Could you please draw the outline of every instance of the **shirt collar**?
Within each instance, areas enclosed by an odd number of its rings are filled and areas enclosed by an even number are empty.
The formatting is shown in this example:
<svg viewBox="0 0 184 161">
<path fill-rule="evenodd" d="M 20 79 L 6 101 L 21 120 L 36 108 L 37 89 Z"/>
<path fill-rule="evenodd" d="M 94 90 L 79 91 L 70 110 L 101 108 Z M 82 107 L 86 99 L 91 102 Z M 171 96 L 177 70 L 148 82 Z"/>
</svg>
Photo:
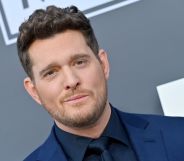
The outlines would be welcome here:
<svg viewBox="0 0 184 161">
<path fill-rule="evenodd" d="M 111 110 L 111 116 L 109 122 L 102 135 L 102 136 L 106 136 L 119 141 L 127 146 L 131 145 L 129 143 L 129 142 L 127 134 L 124 126 L 120 120 L 119 117 L 116 112 L 112 107 Z"/>
<path fill-rule="evenodd" d="M 66 132 L 59 128 L 58 128 L 56 124 L 55 125 L 55 131 L 56 137 L 59 143 L 62 147 L 66 155 L 69 159 L 70 160 L 74 161 L 79 161 L 83 160 L 84 155 L 89 143 L 93 140 L 90 138 L 79 136 Z M 118 116 L 116 112 L 112 107 L 111 110 L 111 114 L 110 119 L 103 133 L 102 132 L 102 136 L 106 136 L 118 141 L 126 145 L 127 146 L 129 146 L 128 138 L 126 132 L 126 131 Z"/>
<path fill-rule="evenodd" d="M 55 125 L 55 131 L 56 137 L 58 140 L 58 141 L 62 147 L 64 152 L 69 160 L 76 161 L 82 161 L 86 150 L 88 145 L 92 139 L 85 137 L 79 136 L 66 132 L 61 129 L 58 128 L 56 124 Z"/>
</svg>

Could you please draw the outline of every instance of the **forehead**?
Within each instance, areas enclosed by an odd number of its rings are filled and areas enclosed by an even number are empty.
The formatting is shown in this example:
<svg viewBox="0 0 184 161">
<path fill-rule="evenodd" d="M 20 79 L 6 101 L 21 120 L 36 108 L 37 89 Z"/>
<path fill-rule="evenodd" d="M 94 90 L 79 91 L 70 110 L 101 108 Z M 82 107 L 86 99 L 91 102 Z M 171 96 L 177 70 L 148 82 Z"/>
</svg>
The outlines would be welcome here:
<svg viewBox="0 0 184 161">
<path fill-rule="evenodd" d="M 48 58 L 49 60 L 56 59 L 62 55 L 62 58 L 65 58 L 70 56 L 76 53 L 93 53 L 92 51 L 87 44 L 83 35 L 79 31 L 71 30 L 70 30 L 65 31 L 65 32 L 57 34 L 52 37 L 45 39 L 41 40 L 37 40 L 31 44 L 31 45 L 28 51 L 33 65 L 41 61 L 42 62 Z"/>
</svg>

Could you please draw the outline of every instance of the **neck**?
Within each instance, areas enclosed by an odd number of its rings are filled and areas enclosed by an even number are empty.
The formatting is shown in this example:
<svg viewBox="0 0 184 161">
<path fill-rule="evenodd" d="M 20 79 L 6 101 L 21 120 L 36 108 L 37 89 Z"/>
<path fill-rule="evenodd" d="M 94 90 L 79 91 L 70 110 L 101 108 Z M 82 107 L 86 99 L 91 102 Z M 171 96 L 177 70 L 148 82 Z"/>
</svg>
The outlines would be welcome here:
<svg viewBox="0 0 184 161">
<path fill-rule="evenodd" d="M 64 125 L 55 120 L 55 122 L 59 128 L 65 131 L 76 135 L 92 138 L 96 138 L 100 137 L 100 136 L 104 130 L 110 118 L 111 113 L 111 109 L 109 103 L 107 102 L 104 110 L 101 116 L 97 121 L 97 122 L 89 127 L 83 128 L 72 128 Z"/>
</svg>

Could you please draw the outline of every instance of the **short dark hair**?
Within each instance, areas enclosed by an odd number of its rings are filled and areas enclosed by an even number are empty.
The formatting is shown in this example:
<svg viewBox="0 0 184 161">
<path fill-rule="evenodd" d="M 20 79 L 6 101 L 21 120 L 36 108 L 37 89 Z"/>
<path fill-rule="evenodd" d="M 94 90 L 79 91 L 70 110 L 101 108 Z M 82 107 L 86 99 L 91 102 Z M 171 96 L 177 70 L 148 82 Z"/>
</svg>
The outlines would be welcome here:
<svg viewBox="0 0 184 161">
<path fill-rule="evenodd" d="M 32 79 L 34 79 L 32 71 L 32 64 L 28 51 L 29 48 L 34 41 L 40 39 L 45 39 L 54 36 L 55 34 L 63 32 L 69 29 L 74 30 L 80 31 L 83 35 L 85 39 L 88 46 L 89 46 L 96 56 L 98 55 L 99 47 L 98 43 L 95 36 L 93 29 L 88 18 L 75 6 L 68 7 L 64 8 L 60 8 L 52 5 L 53 6 L 48 6 L 45 10 L 43 9 L 38 9 L 34 11 L 32 15 L 24 22 L 23 22 L 19 28 L 19 34 L 17 40 L 17 45 L 18 55 L 22 65 L 24 69 L 28 76 Z"/>
</svg>

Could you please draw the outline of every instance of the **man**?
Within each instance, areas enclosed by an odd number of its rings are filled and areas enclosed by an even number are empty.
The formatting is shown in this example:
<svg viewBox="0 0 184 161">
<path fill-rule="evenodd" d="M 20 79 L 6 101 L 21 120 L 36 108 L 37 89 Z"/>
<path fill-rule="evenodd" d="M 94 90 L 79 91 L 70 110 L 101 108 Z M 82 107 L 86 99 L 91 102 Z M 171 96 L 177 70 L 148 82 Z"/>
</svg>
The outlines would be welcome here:
<svg viewBox="0 0 184 161">
<path fill-rule="evenodd" d="M 28 76 L 24 81 L 24 86 L 27 91 L 36 102 L 44 107 L 49 113 L 55 122 L 50 135 L 46 141 L 37 149 L 24 160 L 27 161 L 95 161 L 99 160 L 112 161 L 183 161 L 184 155 L 184 118 L 172 118 L 160 116 L 128 114 L 120 112 L 109 103 L 107 95 L 107 82 L 109 75 L 109 65 L 107 55 L 105 51 L 99 47 L 92 28 L 89 21 L 77 7 L 73 6 L 65 8 L 58 8 L 54 6 L 50 6 L 45 10 L 36 10 L 20 27 L 20 31 L 17 42 L 18 54 L 23 67 Z"/>
</svg>

